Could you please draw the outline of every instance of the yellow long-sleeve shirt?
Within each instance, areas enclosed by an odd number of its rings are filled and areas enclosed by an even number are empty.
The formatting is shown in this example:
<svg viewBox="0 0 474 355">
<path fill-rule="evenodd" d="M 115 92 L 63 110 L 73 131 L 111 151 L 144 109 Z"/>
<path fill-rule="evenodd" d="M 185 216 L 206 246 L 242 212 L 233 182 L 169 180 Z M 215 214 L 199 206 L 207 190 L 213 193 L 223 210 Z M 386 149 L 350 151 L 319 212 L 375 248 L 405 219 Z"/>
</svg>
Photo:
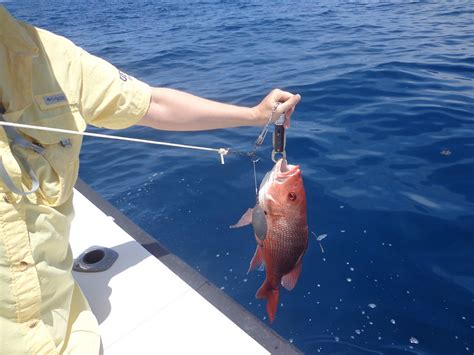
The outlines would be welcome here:
<svg viewBox="0 0 474 355">
<path fill-rule="evenodd" d="M 98 352 L 100 340 L 97 322 L 71 273 L 73 259 L 68 240 L 71 221 L 73 217 L 72 194 L 78 172 L 81 137 L 35 130 L 17 129 L 24 138 L 45 149 L 42 154 L 23 148 L 13 151 L 5 130 L 0 125 L 0 159 L 12 181 L 19 189 L 28 190 L 33 182 L 16 155 L 22 153 L 37 176 L 40 183 L 37 192 L 24 196 L 18 195 L 8 189 L 4 181 L 0 180 L 0 354 L 47 354 L 64 353 L 93 354 Z M 149 106 L 151 94 L 149 86 L 117 70 L 114 66 L 89 54 L 66 39 L 15 20 L 0 4 L 0 103 L 4 110 L 5 121 L 83 131 L 88 123 L 100 127 L 119 129 L 133 125 L 144 116 Z"/>
</svg>

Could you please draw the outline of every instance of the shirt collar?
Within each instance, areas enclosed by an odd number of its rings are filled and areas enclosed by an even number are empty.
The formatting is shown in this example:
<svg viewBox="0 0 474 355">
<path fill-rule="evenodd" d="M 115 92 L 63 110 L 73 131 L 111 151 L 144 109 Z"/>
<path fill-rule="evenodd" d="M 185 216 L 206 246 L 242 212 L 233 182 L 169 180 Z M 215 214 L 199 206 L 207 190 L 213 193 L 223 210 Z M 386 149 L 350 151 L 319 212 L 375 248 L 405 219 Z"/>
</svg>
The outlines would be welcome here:
<svg viewBox="0 0 474 355">
<path fill-rule="evenodd" d="M 30 36 L 20 22 L 13 18 L 3 5 L 0 5 L 0 43 L 2 43 L 12 52 L 18 55 L 29 55 L 34 56 L 38 54 L 38 48 Z"/>
</svg>

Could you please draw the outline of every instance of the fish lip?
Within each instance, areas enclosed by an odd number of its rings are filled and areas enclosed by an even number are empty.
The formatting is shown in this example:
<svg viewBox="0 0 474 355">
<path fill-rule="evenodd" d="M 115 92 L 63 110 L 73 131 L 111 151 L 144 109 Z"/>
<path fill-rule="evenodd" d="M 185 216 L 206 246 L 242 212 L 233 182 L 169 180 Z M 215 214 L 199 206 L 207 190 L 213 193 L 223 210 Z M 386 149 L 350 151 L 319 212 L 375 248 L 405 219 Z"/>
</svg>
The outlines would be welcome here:
<svg viewBox="0 0 474 355">
<path fill-rule="evenodd" d="M 300 169 L 299 165 L 291 165 L 287 163 L 286 159 L 281 158 L 277 163 L 275 167 L 275 180 L 280 183 L 284 183 L 285 180 L 290 177 L 298 175 L 300 173 Z"/>
<path fill-rule="evenodd" d="M 278 173 L 281 175 L 279 176 L 292 176 L 300 172 L 300 166 L 298 165 L 290 165 L 290 167 L 288 171 Z"/>
<path fill-rule="evenodd" d="M 277 168 L 276 170 L 278 177 L 288 177 L 294 175 L 299 172 L 300 168 L 300 166 L 298 165 L 294 165 L 288 164 L 287 160 L 282 158 L 277 164 Z"/>
</svg>

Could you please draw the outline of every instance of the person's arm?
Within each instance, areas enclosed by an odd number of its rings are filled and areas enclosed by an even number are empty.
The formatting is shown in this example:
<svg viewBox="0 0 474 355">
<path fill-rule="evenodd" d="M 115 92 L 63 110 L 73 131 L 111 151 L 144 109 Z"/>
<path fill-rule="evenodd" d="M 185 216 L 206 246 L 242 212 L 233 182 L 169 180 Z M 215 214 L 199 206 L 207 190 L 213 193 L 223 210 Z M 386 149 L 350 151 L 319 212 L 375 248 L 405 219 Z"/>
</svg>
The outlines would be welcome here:
<svg viewBox="0 0 474 355">
<path fill-rule="evenodd" d="M 205 99 L 181 91 L 164 88 L 153 88 L 150 105 L 146 114 L 137 124 L 162 130 L 185 131 L 205 130 L 243 126 L 261 126 L 266 124 L 276 104 L 280 102 L 272 118 L 272 122 L 276 120 L 282 112 L 286 112 L 285 126 L 289 125 L 291 115 L 296 105 L 300 100 L 300 95 L 296 95 L 277 89 L 272 91 L 256 106 L 251 108 L 231 105 Z"/>
</svg>

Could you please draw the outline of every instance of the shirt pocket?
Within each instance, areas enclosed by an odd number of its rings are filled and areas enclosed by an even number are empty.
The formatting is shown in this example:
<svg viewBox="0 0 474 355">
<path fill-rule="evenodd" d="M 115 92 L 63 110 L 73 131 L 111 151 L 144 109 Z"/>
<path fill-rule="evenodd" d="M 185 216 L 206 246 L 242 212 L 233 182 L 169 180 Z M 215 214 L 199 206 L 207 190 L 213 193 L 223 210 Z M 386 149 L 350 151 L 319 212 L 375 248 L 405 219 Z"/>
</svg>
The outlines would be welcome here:
<svg viewBox="0 0 474 355">
<path fill-rule="evenodd" d="M 71 197 L 74 185 L 77 179 L 79 166 L 79 157 L 82 140 L 82 136 L 66 133 L 27 129 L 18 129 L 23 133 L 34 143 L 44 148 L 43 153 L 38 153 L 28 150 L 27 154 L 27 160 L 35 172 L 40 184 L 39 188 L 36 193 L 37 198 L 37 202 L 51 206 L 58 206 L 64 203 Z M 40 120 L 34 119 L 29 120 L 28 117 L 22 117 L 22 123 L 38 126 L 48 127 L 66 130 L 82 132 L 86 130 L 86 124 L 79 110 L 69 107 L 50 117 L 44 117 Z"/>
</svg>

